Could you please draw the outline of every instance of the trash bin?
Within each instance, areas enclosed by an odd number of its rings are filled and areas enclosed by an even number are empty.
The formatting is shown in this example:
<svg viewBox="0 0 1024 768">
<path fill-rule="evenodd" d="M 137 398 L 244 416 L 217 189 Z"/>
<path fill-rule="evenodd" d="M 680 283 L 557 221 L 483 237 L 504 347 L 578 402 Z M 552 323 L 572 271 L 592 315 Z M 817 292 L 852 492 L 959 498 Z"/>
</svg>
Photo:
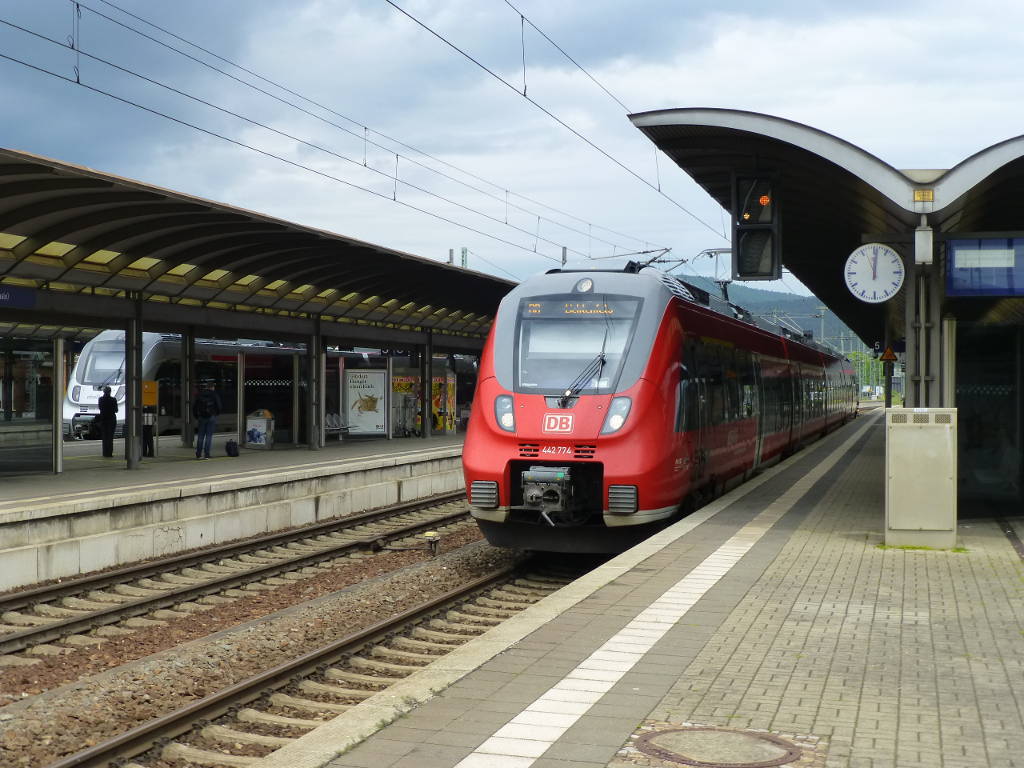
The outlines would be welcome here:
<svg viewBox="0 0 1024 768">
<path fill-rule="evenodd" d="M 257 409 L 246 416 L 245 443 L 247 448 L 269 449 L 273 448 L 274 419 L 272 413 L 265 409 Z"/>
</svg>

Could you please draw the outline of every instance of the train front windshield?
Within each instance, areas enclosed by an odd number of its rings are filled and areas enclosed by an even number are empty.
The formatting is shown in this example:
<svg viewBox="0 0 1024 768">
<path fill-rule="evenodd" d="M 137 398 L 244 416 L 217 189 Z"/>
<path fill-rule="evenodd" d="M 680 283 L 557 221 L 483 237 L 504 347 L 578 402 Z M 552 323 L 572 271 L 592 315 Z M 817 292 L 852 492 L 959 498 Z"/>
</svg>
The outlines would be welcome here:
<svg viewBox="0 0 1024 768">
<path fill-rule="evenodd" d="M 560 395 L 572 387 L 582 394 L 610 393 L 614 391 L 642 302 L 639 298 L 614 295 L 597 295 L 583 299 L 577 294 L 525 298 L 520 304 L 516 339 L 516 391 Z"/>
<path fill-rule="evenodd" d="M 80 362 L 80 381 L 84 384 L 100 386 L 105 385 L 114 385 L 122 383 L 125 364 L 125 353 L 121 344 L 96 344 L 88 352 L 84 360 Z"/>
</svg>

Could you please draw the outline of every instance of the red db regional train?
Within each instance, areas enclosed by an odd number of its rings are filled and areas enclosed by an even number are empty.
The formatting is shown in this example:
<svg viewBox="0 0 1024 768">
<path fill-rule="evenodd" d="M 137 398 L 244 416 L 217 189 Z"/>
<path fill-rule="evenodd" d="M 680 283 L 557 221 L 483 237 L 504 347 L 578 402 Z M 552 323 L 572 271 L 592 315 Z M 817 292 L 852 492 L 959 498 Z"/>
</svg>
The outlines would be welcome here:
<svg viewBox="0 0 1024 768">
<path fill-rule="evenodd" d="M 850 363 L 807 338 L 751 316 L 744 310 L 655 269 L 631 263 L 616 271 L 560 269 L 526 280 L 503 299 L 483 354 L 463 458 L 471 511 L 489 542 L 497 546 L 560 552 L 619 552 L 747 477 L 853 417 L 857 409 L 855 380 Z"/>
</svg>

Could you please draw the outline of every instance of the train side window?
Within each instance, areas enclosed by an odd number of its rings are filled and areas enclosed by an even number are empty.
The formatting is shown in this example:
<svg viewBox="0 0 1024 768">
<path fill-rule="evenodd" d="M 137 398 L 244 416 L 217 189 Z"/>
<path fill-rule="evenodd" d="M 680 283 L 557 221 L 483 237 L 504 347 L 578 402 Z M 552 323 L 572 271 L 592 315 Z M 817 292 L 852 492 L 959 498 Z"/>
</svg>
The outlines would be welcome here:
<svg viewBox="0 0 1024 768">
<path fill-rule="evenodd" d="M 160 363 L 155 374 L 158 387 L 158 402 L 162 413 L 173 417 L 180 417 L 180 374 L 181 368 L 179 360 L 165 360 Z"/>
<path fill-rule="evenodd" d="M 734 352 L 730 349 L 720 350 L 722 364 L 723 382 L 723 389 L 724 421 L 732 421 L 737 418 L 739 407 L 739 387 Z"/>
<path fill-rule="evenodd" d="M 723 380 L 723 371 L 719 351 L 716 347 L 708 345 L 703 348 L 708 392 L 709 421 L 713 426 L 723 423 L 726 418 L 725 388 Z"/>
<path fill-rule="evenodd" d="M 739 369 L 739 381 L 741 390 L 742 402 L 740 417 L 744 419 L 752 418 L 757 404 L 756 401 L 757 395 L 756 391 L 754 361 L 753 356 L 749 351 L 737 351 L 737 362 Z"/>
</svg>

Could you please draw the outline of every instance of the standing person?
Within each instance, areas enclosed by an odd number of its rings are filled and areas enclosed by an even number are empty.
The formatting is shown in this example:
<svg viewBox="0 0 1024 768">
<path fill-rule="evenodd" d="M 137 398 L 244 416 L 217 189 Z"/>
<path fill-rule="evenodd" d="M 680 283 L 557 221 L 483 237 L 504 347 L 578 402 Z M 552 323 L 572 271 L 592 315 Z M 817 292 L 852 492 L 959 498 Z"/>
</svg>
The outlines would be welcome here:
<svg viewBox="0 0 1024 768">
<path fill-rule="evenodd" d="M 103 388 L 103 394 L 98 400 L 99 412 L 99 420 L 102 444 L 102 457 L 113 457 L 113 440 L 117 422 L 118 404 L 116 399 L 111 396 L 111 389 L 108 385 Z"/>
<path fill-rule="evenodd" d="M 193 414 L 197 422 L 196 459 L 202 458 L 209 459 L 212 445 L 212 439 L 216 424 L 216 418 L 221 412 L 221 401 L 215 390 L 215 384 L 211 381 L 207 388 L 199 394 L 193 405 Z"/>
</svg>

